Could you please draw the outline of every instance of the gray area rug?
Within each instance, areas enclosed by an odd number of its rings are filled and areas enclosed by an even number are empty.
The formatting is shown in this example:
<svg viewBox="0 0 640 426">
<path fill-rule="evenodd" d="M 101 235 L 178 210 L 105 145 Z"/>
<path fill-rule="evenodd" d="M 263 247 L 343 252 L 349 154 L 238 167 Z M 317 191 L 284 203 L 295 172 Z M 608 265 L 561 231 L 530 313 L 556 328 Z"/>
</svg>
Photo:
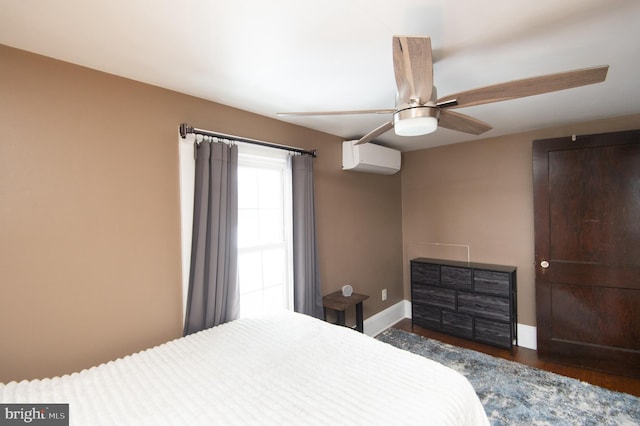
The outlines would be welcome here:
<svg viewBox="0 0 640 426">
<path fill-rule="evenodd" d="M 640 398 L 627 394 L 612 391 L 570 378 L 474 351 L 446 344 L 397 329 L 390 328 L 376 338 L 397 347 L 439 362 L 463 374 L 474 387 L 492 425 L 640 425 Z"/>
</svg>

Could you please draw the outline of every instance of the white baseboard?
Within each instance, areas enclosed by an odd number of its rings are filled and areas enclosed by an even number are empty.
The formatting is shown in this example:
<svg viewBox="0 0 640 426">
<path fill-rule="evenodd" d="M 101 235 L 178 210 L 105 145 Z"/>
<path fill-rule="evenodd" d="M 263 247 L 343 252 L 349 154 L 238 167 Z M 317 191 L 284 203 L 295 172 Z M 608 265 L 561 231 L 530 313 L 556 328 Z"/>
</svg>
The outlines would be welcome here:
<svg viewBox="0 0 640 426">
<path fill-rule="evenodd" d="M 380 312 L 365 320 L 363 325 L 365 334 L 373 337 L 405 318 L 411 318 L 411 304 L 408 300 L 403 300 Z M 517 326 L 518 346 L 536 350 L 537 348 L 537 331 L 536 327 L 518 323 Z"/>
<path fill-rule="evenodd" d="M 530 349 L 537 350 L 537 329 L 536 327 L 518 323 L 517 326 L 518 346 L 523 347 Z"/>
<path fill-rule="evenodd" d="M 411 318 L 411 302 L 403 300 L 366 319 L 363 323 L 364 333 L 369 336 L 375 336 L 405 318 Z"/>
</svg>

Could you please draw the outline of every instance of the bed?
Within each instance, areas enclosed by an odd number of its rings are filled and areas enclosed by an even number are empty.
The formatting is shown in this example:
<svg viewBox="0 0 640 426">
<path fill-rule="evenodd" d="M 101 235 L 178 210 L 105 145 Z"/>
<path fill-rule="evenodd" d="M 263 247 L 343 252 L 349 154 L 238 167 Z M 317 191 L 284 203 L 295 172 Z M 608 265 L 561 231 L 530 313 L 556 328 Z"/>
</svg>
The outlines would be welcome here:
<svg viewBox="0 0 640 426">
<path fill-rule="evenodd" d="M 0 403 L 68 403 L 70 425 L 277 425 L 376 424 L 489 425 L 483 407 L 469 382 L 460 374 L 438 363 L 396 348 L 346 328 L 337 326 L 303 315 L 290 312 L 279 312 L 262 317 L 242 319 L 196 333 L 120 359 L 69 375 L 47 379 L 0 384 Z"/>
</svg>

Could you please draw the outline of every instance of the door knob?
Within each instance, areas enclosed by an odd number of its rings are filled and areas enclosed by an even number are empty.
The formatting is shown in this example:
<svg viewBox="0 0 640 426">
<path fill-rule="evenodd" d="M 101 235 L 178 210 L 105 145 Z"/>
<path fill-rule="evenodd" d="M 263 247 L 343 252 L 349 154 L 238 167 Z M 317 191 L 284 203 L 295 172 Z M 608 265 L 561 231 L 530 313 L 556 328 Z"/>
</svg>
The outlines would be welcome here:
<svg viewBox="0 0 640 426">
<path fill-rule="evenodd" d="M 545 269 L 549 267 L 550 265 L 548 261 L 544 260 L 540 262 L 540 266 Z"/>
</svg>

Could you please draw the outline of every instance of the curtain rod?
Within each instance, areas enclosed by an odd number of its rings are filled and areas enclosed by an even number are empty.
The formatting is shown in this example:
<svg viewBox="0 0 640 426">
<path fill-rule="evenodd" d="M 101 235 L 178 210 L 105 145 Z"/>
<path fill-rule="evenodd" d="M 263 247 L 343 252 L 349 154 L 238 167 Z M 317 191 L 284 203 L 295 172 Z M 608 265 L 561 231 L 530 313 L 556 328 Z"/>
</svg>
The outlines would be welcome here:
<svg viewBox="0 0 640 426">
<path fill-rule="evenodd" d="M 317 150 L 310 151 L 292 147 L 267 142 L 253 139 L 245 138 L 227 134 L 214 132 L 209 131 L 192 127 L 185 123 L 181 123 L 179 129 L 180 135 L 183 139 L 186 138 L 187 134 L 192 134 L 215 137 L 223 138 L 251 144 L 286 150 L 297 153 L 309 155 L 315 158 L 317 155 Z"/>
</svg>

